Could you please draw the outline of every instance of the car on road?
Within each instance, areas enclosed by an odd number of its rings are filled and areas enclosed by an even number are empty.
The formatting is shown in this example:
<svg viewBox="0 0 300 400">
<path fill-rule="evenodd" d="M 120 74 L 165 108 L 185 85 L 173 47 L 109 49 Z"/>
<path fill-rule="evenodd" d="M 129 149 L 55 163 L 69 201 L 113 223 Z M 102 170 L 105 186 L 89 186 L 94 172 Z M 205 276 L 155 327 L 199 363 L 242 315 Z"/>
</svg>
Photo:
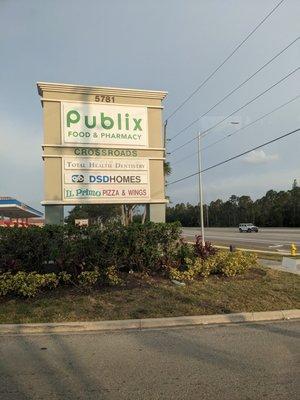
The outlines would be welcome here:
<svg viewBox="0 0 300 400">
<path fill-rule="evenodd" d="M 239 224 L 239 232 L 249 232 L 247 233 L 254 232 L 258 232 L 258 227 L 254 225 L 251 223 L 243 223 Z"/>
</svg>

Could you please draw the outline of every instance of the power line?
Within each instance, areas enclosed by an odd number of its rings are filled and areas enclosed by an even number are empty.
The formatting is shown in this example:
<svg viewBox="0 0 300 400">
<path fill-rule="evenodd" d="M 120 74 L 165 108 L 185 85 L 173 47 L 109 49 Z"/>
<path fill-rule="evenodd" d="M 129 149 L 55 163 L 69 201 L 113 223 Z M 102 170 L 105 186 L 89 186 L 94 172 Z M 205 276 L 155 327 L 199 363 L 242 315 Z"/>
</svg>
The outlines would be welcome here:
<svg viewBox="0 0 300 400">
<path fill-rule="evenodd" d="M 239 85 L 237 86 L 221 99 L 208 110 L 182 129 L 171 138 L 173 140 L 192 126 L 214 109 L 238 90 L 243 86 L 250 80 L 281 55 L 287 50 L 296 42 L 298 41 L 300 37 L 299 36 L 274 56 L 267 62 L 263 65 Z"/>
<path fill-rule="evenodd" d="M 210 131 L 224 122 L 224 121 L 243 109 L 244 108 L 253 102 L 272 89 L 289 77 L 299 70 L 299 67 L 295 69 L 265 90 L 246 103 L 217 123 L 204 131 L 198 134 L 198 135 L 186 142 L 174 149 L 171 153 L 172 154 L 186 145 L 197 139 L 199 135 L 204 136 L 206 136 L 208 133 Z"/>
<path fill-rule="evenodd" d="M 189 178 L 197 175 L 200 173 L 205 172 L 209 170 L 229 162 L 240 157 L 265 146 L 275 142 L 288 136 L 300 131 L 300 128 L 298 128 L 294 130 L 271 140 L 244 152 L 234 156 L 230 158 L 213 165 L 204 169 L 199 172 L 196 172 L 187 176 L 174 181 L 170 183 L 166 184 L 166 186 L 169 186 Z"/>
<path fill-rule="evenodd" d="M 223 141 L 232 136 L 236 135 L 236 134 L 252 125 L 266 117 L 270 115 L 289 104 L 299 98 L 300 98 L 300 95 L 297 95 L 297 96 L 272 110 L 269 112 L 263 115 L 257 119 L 232 132 L 212 143 L 202 148 L 202 152 L 203 151 Z M 172 163 L 172 166 L 176 165 L 189 158 L 199 153 L 196 151 L 179 160 L 174 163 Z"/>
<path fill-rule="evenodd" d="M 214 76 L 218 71 L 242 46 L 259 28 L 275 11 L 283 2 L 285 0 L 280 0 L 279 2 L 259 23 L 242 41 L 225 59 L 200 85 L 174 110 L 166 119 L 166 121 L 167 121 L 177 113 L 195 94 Z"/>
<path fill-rule="evenodd" d="M 191 139 L 174 149 L 171 153 L 172 154 L 183 147 L 190 143 L 198 138 L 199 135 L 203 136 L 203 137 L 207 135 L 209 131 L 210 131 L 224 122 L 224 121 L 243 109 L 244 108 L 265 94 L 292 75 L 300 69 L 300 67 L 298 67 L 295 69 L 265 90 L 243 105 L 214 125 L 202 132 L 198 134 L 198 135 Z"/>
</svg>

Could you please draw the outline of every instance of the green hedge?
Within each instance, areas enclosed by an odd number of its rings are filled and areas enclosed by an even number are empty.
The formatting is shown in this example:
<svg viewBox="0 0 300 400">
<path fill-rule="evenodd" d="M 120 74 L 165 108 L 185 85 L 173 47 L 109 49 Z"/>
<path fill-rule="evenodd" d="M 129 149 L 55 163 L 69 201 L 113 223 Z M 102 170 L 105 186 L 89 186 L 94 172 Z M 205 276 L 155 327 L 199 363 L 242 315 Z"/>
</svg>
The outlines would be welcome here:
<svg viewBox="0 0 300 400">
<path fill-rule="evenodd" d="M 0 228 L 0 273 L 10 272 L 15 273 L 19 271 L 45 273 L 64 271 L 76 277 L 83 271 L 92 271 L 97 267 L 101 270 L 113 267 L 119 270 L 130 270 L 150 272 L 157 272 L 164 264 L 176 259 L 176 253 L 179 245 L 180 225 L 176 223 L 163 224 L 148 223 L 144 225 L 134 224 L 126 227 L 115 224 L 102 227 L 98 226 L 93 226 L 85 228 L 64 226 L 53 226 L 21 228 Z"/>
<path fill-rule="evenodd" d="M 205 278 L 212 274 L 222 275 L 228 277 L 243 273 L 250 267 L 256 265 L 257 261 L 255 256 L 241 252 L 230 253 L 225 251 L 217 251 L 208 243 L 203 247 L 197 239 L 195 245 L 185 243 L 180 237 L 180 227 L 177 223 L 161 224 L 148 223 L 144 225 L 135 224 L 125 227 L 115 224 L 103 227 L 93 226 L 86 228 L 65 226 L 61 227 L 54 226 L 21 228 L 0 228 L 0 296 L 14 296 L 33 297 L 42 290 L 54 289 L 59 285 L 74 285 L 84 288 L 88 288 L 98 285 L 119 285 L 125 276 L 122 272 L 136 271 L 149 274 L 156 274 L 183 281 L 190 281 L 194 279 Z"/>
</svg>

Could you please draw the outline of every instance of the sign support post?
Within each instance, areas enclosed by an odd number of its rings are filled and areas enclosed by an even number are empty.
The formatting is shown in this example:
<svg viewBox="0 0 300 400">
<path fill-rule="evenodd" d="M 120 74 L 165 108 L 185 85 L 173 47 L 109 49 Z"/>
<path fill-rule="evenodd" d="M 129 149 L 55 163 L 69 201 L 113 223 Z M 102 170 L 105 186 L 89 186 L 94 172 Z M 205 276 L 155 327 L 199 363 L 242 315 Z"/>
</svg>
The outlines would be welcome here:
<svg viewBox="0 0 300 400">
<path fill-rule="evenodd" d="M 63 225 L 64 223 L 64 206 L 62 205 L 45 205 L 45 224 L 59 225 Z"/>
</svg>

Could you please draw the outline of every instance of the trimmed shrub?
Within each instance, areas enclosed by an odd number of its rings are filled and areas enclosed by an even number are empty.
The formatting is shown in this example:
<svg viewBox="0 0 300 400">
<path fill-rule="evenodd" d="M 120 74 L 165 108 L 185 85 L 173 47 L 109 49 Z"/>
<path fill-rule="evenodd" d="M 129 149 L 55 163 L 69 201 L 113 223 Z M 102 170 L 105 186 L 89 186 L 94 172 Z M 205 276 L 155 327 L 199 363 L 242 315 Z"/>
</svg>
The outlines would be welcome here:
<svg viewBox="0 0 300 400">
<path fill-rule="evenodd" d="M 228 277 L 232 277 L 241 274 L 245 273 L 249 268 L 257 265 L 258 264 L 257 260 L 257 256 L 255 254 L 239 251 L 236 252 L 230 252 L 225 256 L 220 261 L 216 267 L 216 273 L 218 273 Z"/>
<path fill-rule="evenodd" d="M 181 281 L 191 281 L 198 277 L 203 277 L 205 278 L 209 276 L 211 271 L 210 272 L 209 265 L 203 261 L 201 258 L 197 258 L 193 259 L 186 258 L 184 267 L 179 268 L 170 268 L 169 273 L 169 275 L 171 279 L 175 279 Z"/>
<path fill-rule="evenodd" d="M 53 289 L 58 286 L 59 280 L 55 273 L 45 274 L 38 274 L 34 272 L 28 273 L 20 271 L 13 275 L 9 272 L 0 275 L 0 295 L 5 296 L 9 294 L 19 295 L 25 297 L 33 297 L 43 288 Z"/>
<path fill-rule="evenodd" d="M 191 244 L 192 243 L 187 243 L 181 238 L 178 245 L 176 252 L 176 258 L 178 261 L 180 265 L 186 264 L 185 263 L 187 258 L 188 259 L 195 259 L 196 256 L 195 251 L 195 245 Z"/>
<path fill-rule="evenodd" d="M 212 274 L 217 274 L 230 277 L 245 273 L 249 268 L 257 265 L 257 255 L 239 251 L 235 252 L 218 251 L 216 254 L 204 259 L 199 258 L 191 259 L 185 259 L 185 265 L 178 268 L 173 267 L 169 268 L 169 278 L 181 281 L 191 281 L 198 277 L 206 278 Z"/>
<path fill-rule="evenodd" d="M 200 257 L 202 259 L 207 259 L 208 257 L 213 255 L 217 253 L 217 249 L 215 247 L 214 248 L 210 242 L 206 241 L 204 245 L 202 243 L 202 237 L 201 235 L 197 235 L 196 237 L 196 241 L 194 247 L 195 256 L 198 257 Z"/>
<path fill-rule="evenodd" d="M 106 269 L 106 270 L 103 277 L 102 276 L 103 282 L 109 285 L 114 286 L 118 285 L 122 283 L 122 280 L 119 275 L 117 268 L 115 266 L 111 266 Z"/>
<path fill-rule="evenodd" d="M 218 269 L 221 264 L 223 263 L 226 258 L 228 254 L 228 252 L 224 251 L 219 251 L 213 255 L 204 260 L 207 270 L 211 271 L 210 272 L 210 274 L 215 274 L 220 273 L 219 269 Z"/>
<path fill-rule="evenodd" d="M 98 268 L 93 271 L 84 271 L 79 274 L 77 278 L 80 285 L 87 287 L 94 286 L 97 282 L 99 280 L 100 274 Z"/>
<path fill-rule="evenodd" d="M 13 291 L 13 282 L 12 275 L 9 271 L 8 273 L 0 274 L 0 296 L 5 296 L 11 292 Z"/>
<path fill-rule="evenodd" d="M 68 284 L 72 283 L 72 278 L 71 274 L 66 273 L 68 272 L 62 271 L 58 273 L 58 278 L 60 283 L 68 285 Z"/>
<path fill-rule="evenodd" d="M 257 265 L 257 255 L 249 253 L 240 251 L 235 252 L 219 251 L 216 254 L 206 259 L 204 263 L 207 265 L 207 269 L 211 271 L 212 274 L 218 274 L 223 275 L 228 277 L 237 275 L 246 272 L 249 268 Z"/>
</svg>

